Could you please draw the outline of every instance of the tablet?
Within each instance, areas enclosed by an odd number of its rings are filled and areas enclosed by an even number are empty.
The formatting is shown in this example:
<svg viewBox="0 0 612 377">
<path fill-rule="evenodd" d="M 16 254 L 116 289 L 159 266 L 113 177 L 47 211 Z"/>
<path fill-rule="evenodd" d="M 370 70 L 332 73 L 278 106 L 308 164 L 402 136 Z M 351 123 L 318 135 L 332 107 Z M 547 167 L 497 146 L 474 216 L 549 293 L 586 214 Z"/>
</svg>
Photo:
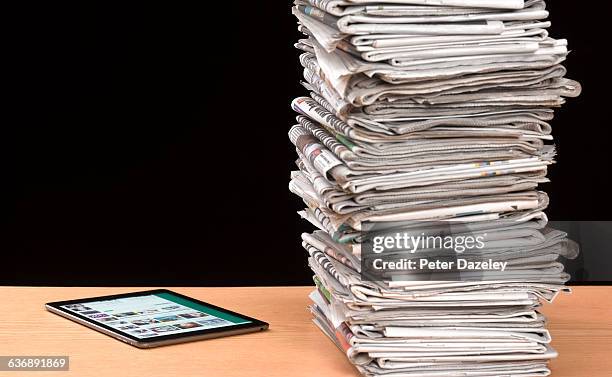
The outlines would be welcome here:
<svg viewBox="0 0 612 377">
<path fill-rule="evenodd" d="M 45 306 L 49 311 L 101 332 L 139 348 L 147 348 L 192 341 L 266 330 L 269 325 L 265 322 L 237 313 L 164 289 L 48 303 Z"/>
</svg>

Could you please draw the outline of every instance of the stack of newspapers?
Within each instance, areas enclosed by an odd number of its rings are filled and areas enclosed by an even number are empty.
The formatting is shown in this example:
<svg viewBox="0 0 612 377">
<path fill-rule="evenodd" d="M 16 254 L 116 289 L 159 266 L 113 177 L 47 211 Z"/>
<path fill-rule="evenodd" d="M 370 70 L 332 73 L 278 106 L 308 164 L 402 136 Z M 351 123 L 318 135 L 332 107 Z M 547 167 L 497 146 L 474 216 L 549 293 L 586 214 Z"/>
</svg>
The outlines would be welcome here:
<svg viewBox="0 0 612 377">
<path fill-rule="evenodd" d="M 563 232 L 550 228 L 544 211 L 548 203 L 547 193 L 537 190 L 555 156 L 550 124 L 554 109 L 580 93 L 580 84 L 565 77 L 566 41 L 548 36 L 548 13 L 543 0 L 297 0 L 292 10 L 305 37 L 297 42 L 308 96 L 296 98 L 291 105 L 298 114 L 288 136 L 296 148 L 298 170 L 292 172 L 290 190 L 302 198 L 307 208 L 299 214 L 319 229 L 302 237 L 317 288 L 311 295 L 314 322 L 341 348 L 361 373 L 368 376 L 464 376 L 548 376 L 547 361 L 556 356 L 543 316 L 537 310 L 543 301 L 552 302 L 569 278 L 561 261 L 577 256 L 577 247 Z"/>
</svg>

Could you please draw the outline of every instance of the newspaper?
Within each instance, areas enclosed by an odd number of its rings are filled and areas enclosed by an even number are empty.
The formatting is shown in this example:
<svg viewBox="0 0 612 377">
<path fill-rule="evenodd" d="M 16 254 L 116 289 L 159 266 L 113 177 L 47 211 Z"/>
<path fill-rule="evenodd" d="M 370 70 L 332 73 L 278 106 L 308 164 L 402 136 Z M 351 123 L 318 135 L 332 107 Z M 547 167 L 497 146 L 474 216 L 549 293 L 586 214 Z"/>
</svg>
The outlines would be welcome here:
<svg viewBox="0 0 612 377">
<path fill-rule="evenodd" d="M 438 14 L 442 12 L 449 14 L 456 12 L 464 12 L 466 7 L 470 12 L 485 12 L 491 9 L 523 9 L 525 4 L 523 0 L 485 0 L 481 1 L 457 0 L 403 0 L 405 1 L 392 0 L 386 1 L 383 5 L 379 1 L 355 0 L 357 1 L 343 0 L 308 0 L 310 4 L 331 14 L 338 16 L 342 16 L 347 14 L 363 12 L 379 12 L 385 10 L 392 10 L 396 9 L 409 10 L 412 14 L 417 13 L 431 13 Z"/>
<path fill-rule="evenodd" d="M 523 361 L 519 364 L 509 363 L 504 368 L 520 365 L 523 369 L 528 361 L 546 360 L 557 355 L 549 346 L 551 338 L 544 326 L 545 318 L 537 312 L 540 298 L 550 301 L 563 289 L 562 285 L 569 277 L 559 269 L 549 268 L 559 256 L 575 257 L 576 251 L 562 244 L 565 238 L 562 232 L 546 229 L 538 233 L 538 225 L 505 235 L 509 260 L 515 261 L 513 269 L 523 272 L 513 281 L 505 280 L 480 282 L 391 281 L 386 284 L 362 281 L 352 265 L 359 265 L 354 253 L 349 247 L 340 247 L 323 232 L 303 235 L 304 245 L 310 256 L 309 262 L 316 274 L 316 281 L 319 288 L 310 295 L 315 322 L 342 348 L 362 372 L 389 373 L 399 368 L 415 374 L 415 367 L 426 361 L 434 369 L 456 371 L 458 367 L 474 362 L 473 368 L 483 367 L 482 362 Z M 515 242 L 509 242 L 513 237 L 519 239 L 527 233 L 540 234 L 540 238 L 529 245 L 517 247 Z"/>
<path fill-rule="evenodd" d="M 568 40 L 550 37 L 547 4 L 540 0 L 296 0 L 292 12 L 304 37 L 295 43 L 303 71 L 303 85 L 307 92 L 290 103 L 297 115 L 287 134 L 296 151 L 296 168 L 290 175 L 289 190 L 303 200 L 305 208 L 298 214 L 317 229 L 301 236 L 316 287 L 311 294 L 313 322 L 344 352 L 360 373 L 367 376 L 482 377 L 550 375 L 546 361 L 557 356 L 543 315 L 537 310 L 543 301 L 553 302 L 570 277 L 564 270 L 564 261 L 578 256 L 578 247 L 564 232 L 550 228 L 545 212 L 549 198 L 540 188 L 556 155 L 553 139 L 554 110 L 581 93 L 580 83 L 567 78 L 563 62 L 569 57 Z"/>
</svg>

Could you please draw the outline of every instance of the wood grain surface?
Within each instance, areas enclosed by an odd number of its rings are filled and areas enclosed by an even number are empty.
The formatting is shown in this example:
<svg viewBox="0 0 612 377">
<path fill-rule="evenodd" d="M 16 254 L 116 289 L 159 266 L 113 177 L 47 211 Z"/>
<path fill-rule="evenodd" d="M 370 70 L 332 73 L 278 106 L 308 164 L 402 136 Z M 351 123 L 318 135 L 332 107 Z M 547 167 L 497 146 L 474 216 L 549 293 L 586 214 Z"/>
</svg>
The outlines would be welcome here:
<svg viewBox="0 0 612 377">
<path fill-rule="evenodd" d="M 310 287 L 195 288 L 172 288 L 177 292 L 269 322 L 270 331 L 144 350 L 138 349 L 48 312 L 43 308 L 46 302 L 142 290 L 146 288 L 66 288 L 0 287 L 0 355 L 21 355 L 26 356 L 49 355 L 70 356 L 70 372 L 0 372 L 1 377 L 32 376 L 126 377 L 189 376 L 283 376 L 360 376 L 340 351 L 312 323 L 307 309 Z M 612 295 L 612 287 L 575 287 L 573 295 L 561 295 L 553 305 L 546 305 L 543 311 L 548 317 L 554 345 L 561 356 L 552 362 L 553 377 L 612 376 L 612 310 L 609 303 Z"/>
</svg>

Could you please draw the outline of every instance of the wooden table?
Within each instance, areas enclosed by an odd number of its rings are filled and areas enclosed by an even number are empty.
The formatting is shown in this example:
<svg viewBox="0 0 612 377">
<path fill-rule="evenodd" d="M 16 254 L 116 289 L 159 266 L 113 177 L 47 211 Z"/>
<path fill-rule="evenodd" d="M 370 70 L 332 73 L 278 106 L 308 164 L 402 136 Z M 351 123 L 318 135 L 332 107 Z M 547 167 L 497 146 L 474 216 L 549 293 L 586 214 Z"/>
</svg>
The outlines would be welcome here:
<svg viewBox="0 0 612 377">
<path fill-rule="evenodd" d="M 138 349 L 45 311 L 43 306 L 45 302 L 133 291 L 145 288 L 56 288 L 0 287 L 0 355 L 68 355 L 70 359 L 70 372 L 0 372 L 0 376 L 55 376 L 102 377 L 211 376 L 215 377 L 232 376 L 309 376 L 358 376 L 343 354 L 312 324 L 307 310 L 309 287 L 227 288 L 175 288 L 178 292 L 270 322 L 270 331 L 146 350 Z M 543 311 L 549 317 L 554 346 L 561 356 L 552 363 L 553 377 L 611 376 L 612 372 L 612 310 L 610 306 L 612 287 L 575 287 L 573 295 L 561 295 L 553 305 L 547 305 Z"/>
</svg>

